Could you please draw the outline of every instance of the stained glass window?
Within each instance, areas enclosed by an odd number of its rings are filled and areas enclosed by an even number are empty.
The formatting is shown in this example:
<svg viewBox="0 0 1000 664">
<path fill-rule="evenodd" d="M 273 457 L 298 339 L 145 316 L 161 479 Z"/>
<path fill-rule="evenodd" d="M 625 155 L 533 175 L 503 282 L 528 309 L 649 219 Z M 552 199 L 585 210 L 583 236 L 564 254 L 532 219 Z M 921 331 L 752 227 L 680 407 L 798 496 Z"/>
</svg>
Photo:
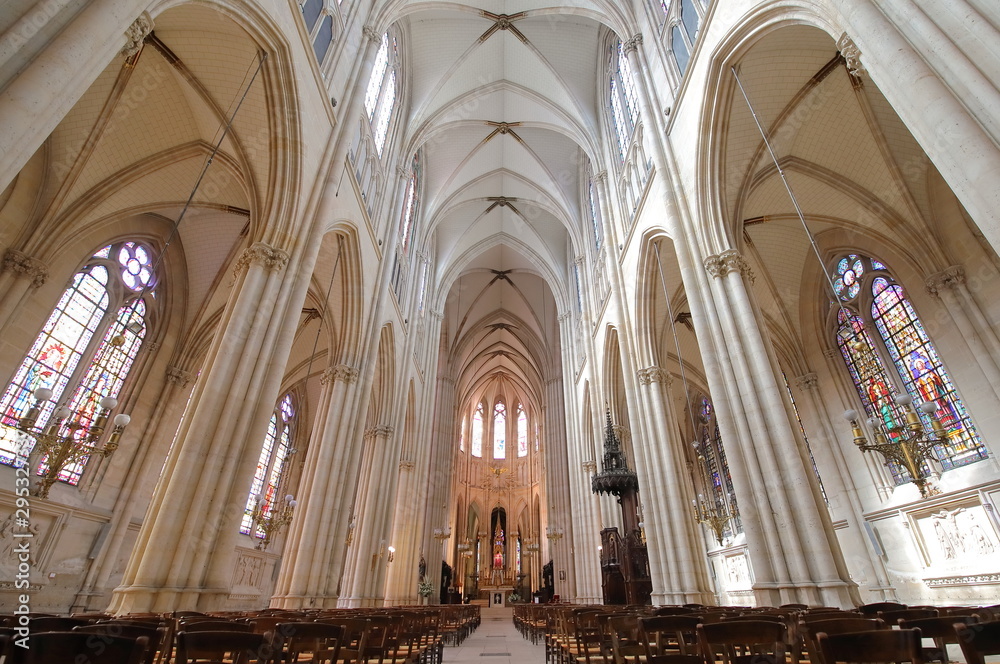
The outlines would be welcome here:
<svg viewBox="0 0 1000 664">
<path fill-rule="evenodd" d="M 267 516 L 275 509 L 283 506 L 285 497 L 288 493 L 287 484 L 285 480 L 287 461 L 293 450 L 292 445 L 293 427 L 295 411 L 291 394 L 286 394 L 279 402 L 270 419 L 266 435 L 252 482 L 240 528 L 242 534 L 251 534 L 251 528 L 255 529 L 252 536 L 263 538 L 266 534 L 258 527 L 254 527 L 254 511 L 256 507 L 260 515 Z"/>
<path fill-rule="evenodd" d="M 389 38 L 388 33 L 384 33 L 381 44 L 377 54 L 366 92 L 365 103 L 366 112 L 370 121 L 374 118 L 374 114 L 388 64 L 389 48 Z"/>
<path fill-rule="evenodd" d="M 459 445 L 460 451 L 465 452 L 465 433 L 467 422 L 467 417 L 463 415 L 459 436 Z"/>
<path fill-rule="evenodd" d="M 506 459 L 506 454 L 505 442 L 506 434 L 506 414 L 504 402 L 497 402 L 494 409 L 493 418 L 493 459 Z"/>
<path fill-rule="evenodd" d="M 591 220 L 592 229 L 595 243 L 595 248 L 600 249 L 603 239 L 603 232 L 599 210 L 598 195 L 595 189 L 593 178 L 588 178 L 588 203 Z"/>
<path fill-rule="evenodd" d="M 707 485 L 700 488 L 710 494 L 702 497 L 708 501 L 709 505 L 723 513 L 728 512 L 732 518 L 725 524 L 724 537 L 730 537 L 743 531 L 736 500 L 729 467 L 726 457 L 721 435 L 712 404 L 708 398 L 702 397 L 698 403 L 697 421 L 699 429 L 695 443 L 696 456 L 702 467 L 702 472 Z"/>
<path fill-rule="evenodd" d="M 389 76 L 385 97 L 379 108 L 379 115 L 373 131 L 373 136 L 379 156 L 381 156 L 384 148 L 387 136 L 390 118 L 393 110 L 396 94 L 396 86 L 395 82 L 396 78 L 395 71 L 392 71 Z"/>
<path fill-rule="evenodd" d="M 905 412 L 893 399 L 900 390 L 910 395 L 915 403 L 932 402 L 938 406 L 935 414 L 947 432 L 948 442 L 935 448 L 936 456 L 945 470 L 986 459 L 986 451 L 976 429 L 933 344 L 902 287 L 895 282 L 883 263 L 852 253 L 838 261 L 835 289 L 845 304 L 839 315 L 838 344 L 870 422 L 881 422 L 887 429 L 905 424 Z M 904 468 L 890 462 L 889 467 L 896 483 L 905 483 L 912 479 Z M 926 428 L 932 427 L 929 416 L 921 413 Z M 883 361 L 883 351 L 891 365 Z"/>
<path fill-rule="evenodd" d="M 681 20 L 692 43 L 694 42 L 698 33 L 700 19 L 692 0 L 681 0 Z"/>
<path fill-rule="evenodd" d="M 400 231 L 401 247 L 404 252 L 408 251 L 413 232 L 413 225 L 418 205 L 420 168 L 419 155 L 415 153 L 411 161 L 411 169 L 406 191 L 400 225 Z"/>
<path fill-rule="evenodd" d="M 674 25 L 671 30 L 671 36 L 670 40 L 671 48 L 682 77 L 685 72 L 690 58 L 688 47 L 681 34 L 681 29 L 679 25 Z"/>
<path fill-rule="evenodd" d="M 482 457 L 483 430 L 484 420 L 484 409 L 482 404 L 479 404 L 473 416 L 471 432 L 471 454 L 476 457 Z"/>
<path fill-rule="evenodd" d="M 65 424 L 89 426 L 95 419 L 100 401 L 106 397 L 118 398 L 147 332 L 147 306 L 151 303 L 155 282 L 153 253 L 147 246 L 134 242 L 124 242 L 106 246 L 96 253 L 73 278 L 0 399 L 0 409 L 5 424 L 13 424 L 34 402 L 33 391 L 41 387 L 52 389 L 52 398 L 43 404 L 35 426 L 42 428 L 55 423 L 53 415 L 58 406 L 65 406 L 72 414 Z M 17 465 L 26 460 L 35 440 L 4 427 L 0 431 L 0 464 Z M 84 459 L 61 470 L 59 479 L 70 484 L 78 484 L 86 463 Z M 44 458 L 37 472 L 45 472 Z"/>
<path fill-rule="evenodd" d="M 638 105 L 635 85 L 630 65 L 624 53 L 623 43 L 619 40 L 613 46 L 611 58 L 611 67 L 609 79 L 609 103 L 611 111 L 611 121 L 618 144 L 620 160 L 625 160 L 633 133 L 638 123 Z"/>
<path fill-rule="evenodd" d="M 391 118 L 394 110 L 397 93 L 397 78 L 396 69 L 397 41 L 386 32 L 383 36 L 370 77 L 364 101 L 365 109 L 372 131 L 372 136 L 379 156 L 381 156 L 385 145 Z"/>
<path fill-rule="evenodd" d="M 525 457 L 528 453 L 528 425 L 527 416 L 523 406 L 519 403 L 517 411 L 517 431 L 518 457 Z"/>
</svg>

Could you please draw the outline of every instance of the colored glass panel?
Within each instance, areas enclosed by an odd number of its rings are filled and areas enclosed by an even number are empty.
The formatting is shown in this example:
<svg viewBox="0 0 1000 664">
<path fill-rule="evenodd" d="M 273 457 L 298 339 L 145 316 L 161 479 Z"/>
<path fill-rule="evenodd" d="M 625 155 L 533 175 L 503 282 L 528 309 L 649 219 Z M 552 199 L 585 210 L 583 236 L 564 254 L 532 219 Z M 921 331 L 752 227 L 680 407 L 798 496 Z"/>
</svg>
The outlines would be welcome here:
<svg viewBox="0 0 1000 664">
<path fill-rule="evenodd" d="M 279 402 L 270 420 L 252 482 L 241 523 L 240 532 L 249 535 L 253 527 L 253 536 L 263 538 L 266 534 L 258 527 L 254 528 L 253 519 L 254 508 L 259 502 L 260 515 L 267 516 L 271 514 L 276 505 L 283 501 L 285 495 L 278 495 L 283 484 L 282 479 L 289 453 L 291 452 L 291 435 L 295 411 L 291 395 L 287 393 Z"/>
<path fill-rule="evenodd" d="M 506 411 L 503 402 L 497 402 L 494 409 L 493 418 L 493 459 L 506 459 L 506 454 L 505 440 L 506 436 Z"/>
<path fill-rule="evenodd" d="M 610 83 L 610 98 L 612 114 L 612 119 L 618 143 L 620 158 L 623 162 L 628 151 L 629 141 L 629 132 L 625 124 L 625 117 L 622 107 L 622 103 L 619 95 L 616 81 L 613 77 Z"/>
<path fill-rule="evenodd" d="M 366 92 L 365 101 L 364 101 L 366 112 L 370 121 L 372 120 L 378 100 L 388 63 L 388 33 L 384 33 L 381 44 L 377 54 Z"/>
<path fill-rule="evenodd" d="M 471 454 L 476 457 L 482 457 L 483 430 L 484 418 L 484 411 L 481 403 L 477 408 L 472 420 L 471 441 Z"/>
<path fill-rule="evenodd" d="M 528 426 L 527 417 L 523 405 L 519 405 L 517 413 L 517 433 L 518 457 L 525 457 L 528 453 Z"/>
</svg>

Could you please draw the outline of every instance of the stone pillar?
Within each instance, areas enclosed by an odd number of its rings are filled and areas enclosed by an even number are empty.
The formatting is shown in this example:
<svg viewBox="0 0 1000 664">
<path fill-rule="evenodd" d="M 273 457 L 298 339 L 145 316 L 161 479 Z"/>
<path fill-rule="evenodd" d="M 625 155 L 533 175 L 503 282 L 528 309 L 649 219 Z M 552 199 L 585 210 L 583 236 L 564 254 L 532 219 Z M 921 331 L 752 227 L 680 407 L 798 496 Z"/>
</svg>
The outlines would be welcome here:
<svg viewBox="0 0 1000 664">
<path fill-rule="evenodd" d="M 926 18 L 925 9 L 913 0 L 897 0 L 875 3 L 870 0 L 847 0 L 835 4 L 845 31 L 837 45 L 854 71 L 867 73 L 879 88 L 996 251 L 1000 249 L 1000 138 L 996 104 L 977 101 L 982 97 L 997 99 L 996 79 L 991 82 L 983 77 L 982 65 L 960 50 L 952 39 Z M 985 22 L 982 18 L 974 19 L 970 3 L 957 0 L 953 4 L 966 6 L 970 15 L 963 20 L 962 27 Z M 988 107 L 978 116 L 970 111 L 970 102 Z M 936 59 L 939 67 L 947 66 L 946 72 L 929 65 L 930 58 Z M 991 54 L 984 47 L 983 56 Z"/>
<path fill-rule="evenodd" d="M 283 315 L 289 301 L 283 281 L 297 277 L 284 269 L 290 257 L 284 251 L 259 242 L 246 249 L 236 266 L 237 281 L 207 358 L 203 374 L 151 502 L 121 587 L 116 590 L 111 609 L 114 613 L 159 612 L 187 609 L 209 610 L 220 607 L 228 590 L 228 577 L 222 581 L 227 563 L 231 571 L 238 526 L 261 443 L 274 402 L 288 350 L 278 343 L 289 335 L 278 328 L 294 329 L 296 318 Z"/>
<path fill-rule="evenodd" d="M 851 460 L 845 458 L 843 449 L 838 440 L 849 433 L 842 420 L 840 425 L 829 416 L 828 407 L 819 392 L 817 373 L 810 372 L 794 379 L 794 385 L 807 395 L 809 406 L 820 426 L 815 433 L 813 449 L 819 469 L 832 468 L 837 472 L 823 473 L 823 482 L 827 495 L 833 501 L 842 496 L 846 504 L 836 510 L 837 514 L 842 514 L 849 527 L 838 531 L 838 535 L 845 543 L 844 547 L 848 564 L 856 578 L 871 579 L 864 589 L 873 594 L 865 601 L 893 601 L 897 599 L 895 589 L 891 584 L 883 561 L 874 550 L 871 542 L 864 532 L 865 526 L 863 518 L 864 511 L 851 470 Z M 854 463 L 860 461 L 859 457 L 854 459 Z"/>
<path fill-rule="evenodd" d="M 733 249 L 707 258 L 704 265 L 713 278 L 714 301 L 723 329 L 726 353 L 719 359 L 732 382 L 727 393 L 712 396 L 724 438 L 755 576 L 754 589 L 759 603 L 774 606 L 791 602 L 847 607 L 861 603 L 856 585 L 851 581 L 833 527 L 798 431 L 765 327 L 746 284 L 754 279 L 746 260 Z"/>
<path fill-rule="evenodd" d="M 4 254 L 0 268 L 0 334 L 5 334 L 16 314 L 21 308 L 29 294 L 44 285 L 48 278 L 48 268 L 41 260 L 29 256 L 15 249 L 8 249 Z"/>
<path fill-rule="evenodd" d="M 355 550 L 349 560 L 344 578 L 344 588 L 347 596 L 340 599 L 339 606 L 347 608 L 381 606 L 390 554 L 388 547 L 392 546 L 391 535 L 391 511 L 395 501 L 399 456 L 393 427 L 385 424 L 373 427 L 366 432 L 365 458 L 360 469 L 360 476 L 365 481 L 359 486 L 355 506 L 358 522 L 356 531 Z"/>
<path fill-rule="evenodd" d="M 702 544 L 690 505 L 694 496 L 690 476 L 686 473 L 687 463 L 669 393 L 672 380 L 669 372 L 654 366 L 638 371 L 638 378 L 649 407 L 648 442 L 642 446 L 643 464 L 637 464 L 645 530 L 653 584 L 653 604 L 711 603 L 715 601 Z"/>
<path fill-rule="evenodd" d="M 985 315 L 967 287 L 965 271 L 962 266 L 956 265 L 928 277 L 925 282 L 928 293 L 940 299 L 993 390 L 996 395 L 1000 398 L 1000 369 L 995 358 L 1000 357 L 1000 341 Z"/>
<path fill-rule="evenodd" d="M 53 2 L 38 3 L 4 34 L 0 46 L 0 116 L 7 119 L 6 130 L 0 136 L 0 153 L 5 156 L 0 165 L 0 191 L 8 185 L 113 59 L 120 54 L 126 58 L 135 51 L 125 49 L 147 34 L 152 27 L 152 20 L 143 11 L 149 3 L 135 0 L 94 0 L 84 4 L 75 17 L 71 8 L 60 8 L 51 13 Z M 54 36 L 38 49 L 34 47 L 39 30 L 52 30 Z M 53 30 L 52 24 L 63 26 Z"/>
<path fill-rule="evenodd" d="M 320 409 L 313 427 L 299 490 L 299 505 L 287 536 L 286 550 L 271 605 L 282 608 L 330 607 L 336 605 L 336 585 L 343 567 L 347 534 L 357 477 L 351 472 L 341 473 L 337 482 L 330 482 L 330 469 L 355 469 L 359 462 L 361 446 L 354 444 L 350 430 L 342 416 L 356 399 L 358 369 L 344 364 L 325 369 L 320 379 L 323 390 Z"/>
</svg>

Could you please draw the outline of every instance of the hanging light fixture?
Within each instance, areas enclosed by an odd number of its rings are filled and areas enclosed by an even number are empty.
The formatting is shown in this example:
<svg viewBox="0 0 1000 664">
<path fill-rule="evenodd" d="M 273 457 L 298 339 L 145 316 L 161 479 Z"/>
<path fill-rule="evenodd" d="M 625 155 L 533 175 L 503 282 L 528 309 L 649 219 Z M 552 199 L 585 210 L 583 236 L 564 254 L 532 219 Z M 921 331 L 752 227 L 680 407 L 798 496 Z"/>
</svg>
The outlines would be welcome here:
<svg viewBox="0 0 1000 664">
<path fill-rule="evenodd" d="M 890 425 L 870 417 L 867 422 L 874 432 L 875 443 L 869 442 L 861 428 L 857 411 L 851 409 L 844 412 L 844 416 L 850 423 L 855 444 L 862 453 L 872 451 L 881 455 L 884 463 L 895 463 L 905 469 L 923 497 L 938 493 L 929 483 L 936 473 L 931 466 L 937 467 L 939 463 L 935 450 L 937 446 L 947 442 L 947 433 L 936 416 L 937 405 L 932 401 L 922 402 L 914 408 L 912 396 L 900 393 L 893 400 L 904 409 L 906 422 L 901 425 Z M 731 70 L 800 221 L 818 261 L 828 287 L 845 320 L 850 320 L 851 316 L 837 294 L 832 275 L 823 260 L 817 245 L 784 172 L 777 159 L 766 132 L 757 115 L 735 67 Z M 855 348 L 863 345 L 860 329 L 855 331 L 851 338 L 844 338 L 847 344 Z M 918 415 L 917 409 L 930 421 L 930 430 L 926 428 Z"/>
</svg>

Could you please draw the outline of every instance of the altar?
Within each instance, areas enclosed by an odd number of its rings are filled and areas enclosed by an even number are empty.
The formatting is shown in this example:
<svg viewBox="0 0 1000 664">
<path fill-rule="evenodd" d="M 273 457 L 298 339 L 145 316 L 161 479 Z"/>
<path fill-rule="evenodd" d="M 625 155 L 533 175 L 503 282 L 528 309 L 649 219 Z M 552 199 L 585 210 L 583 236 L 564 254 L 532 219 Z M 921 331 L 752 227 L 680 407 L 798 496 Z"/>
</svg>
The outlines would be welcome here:
<svg viewBox="0 0 1000 664">
<path fill-rule="evenodd" d="M 493 608 L 500 607 L 505 607 L 507 598 L 514 590 L 514 586 L 491 586 L 482 588 L 488 595 L 489 607 Z"/>
</svg>

